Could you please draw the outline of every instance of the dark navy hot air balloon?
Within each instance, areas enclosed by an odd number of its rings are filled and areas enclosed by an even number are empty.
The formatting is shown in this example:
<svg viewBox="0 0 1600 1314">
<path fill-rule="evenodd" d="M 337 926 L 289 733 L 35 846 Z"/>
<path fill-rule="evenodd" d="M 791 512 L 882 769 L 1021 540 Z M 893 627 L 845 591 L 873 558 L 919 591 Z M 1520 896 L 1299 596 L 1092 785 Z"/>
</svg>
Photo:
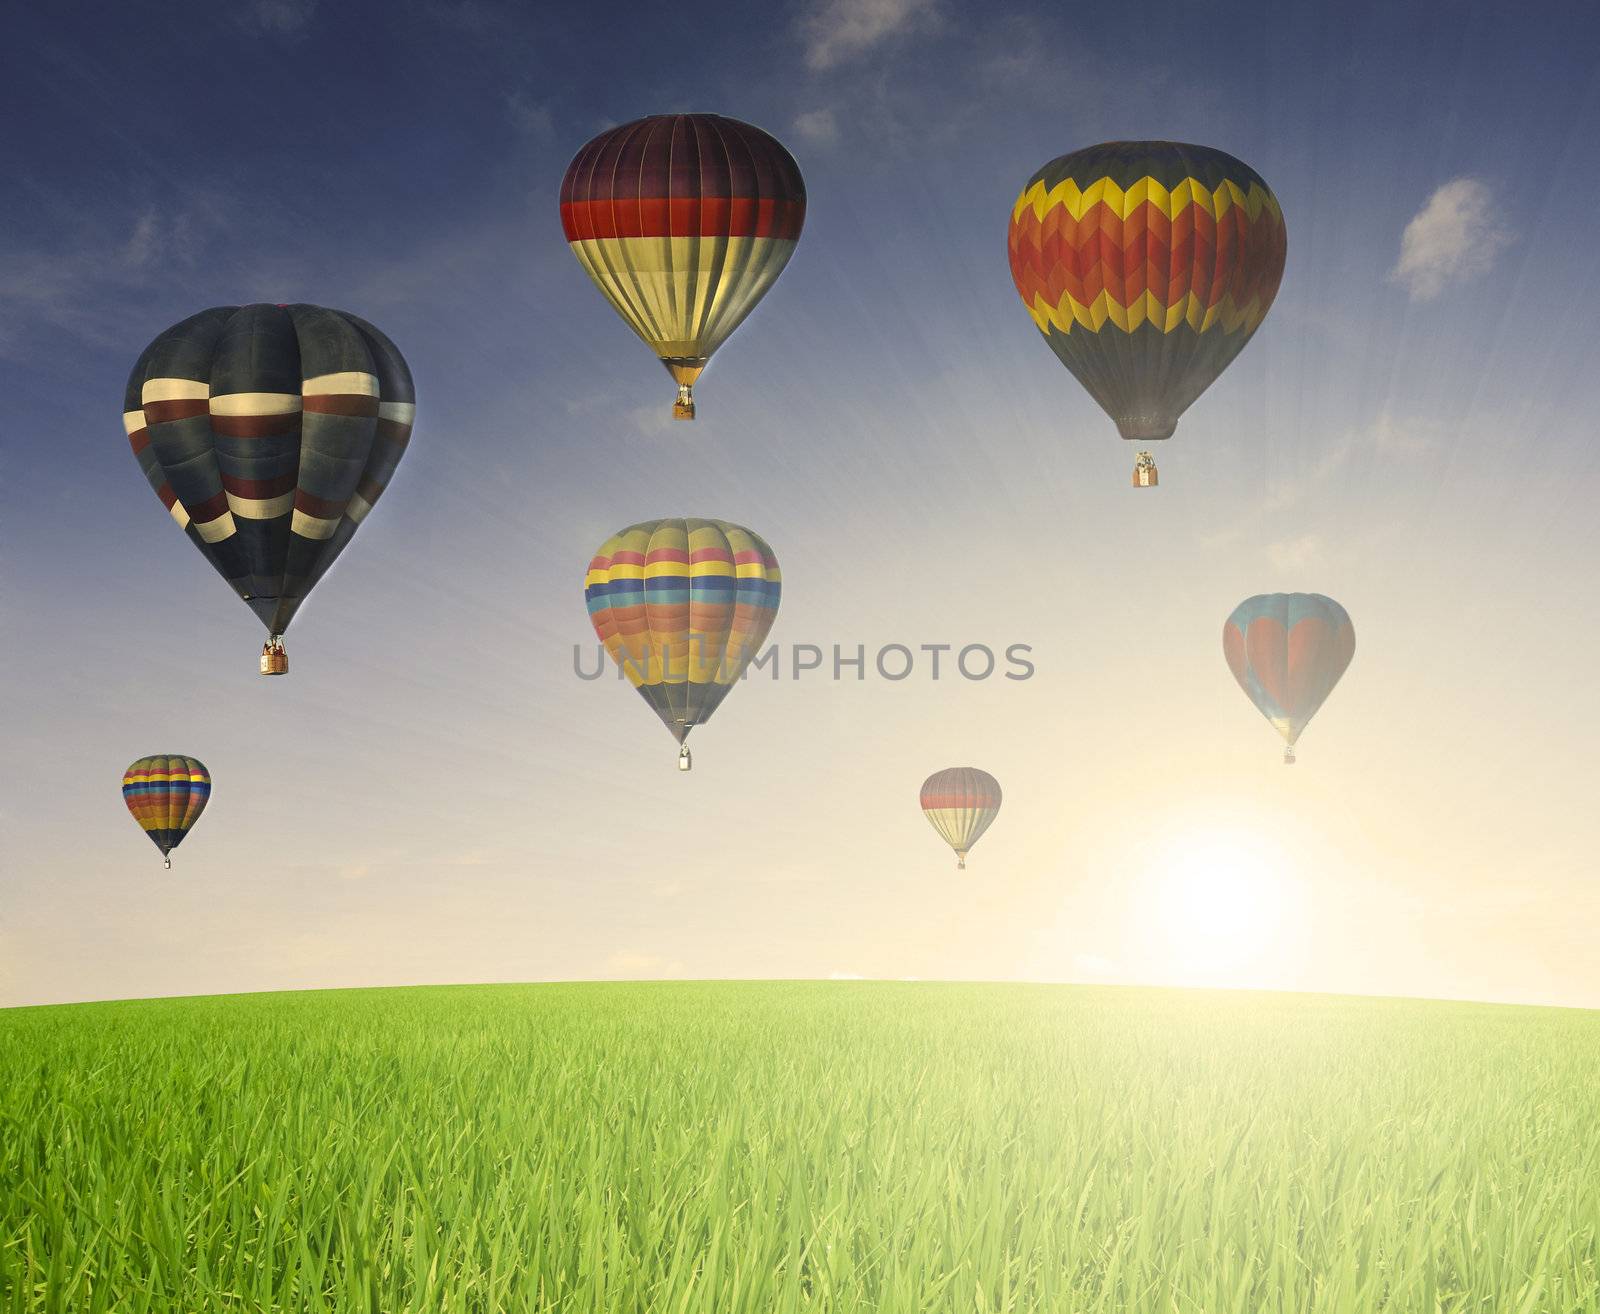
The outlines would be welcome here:
<svg viewBox="0 0 1600 1314">
<path fill-rule="evenodd" d="M 282 674 L 288 667 L 281 640 L 301 602 L 338 557 L 386 487 L 407 447 L 414 416 L 414 391 L 408 366 L 391 341 L 373 326 L 348 313 L 307 305 L 255 305 L 207 309 L 165 331 L 146 348 L 131 373 L 125 400 L 125 429 L 150 486 L 197 547 L 269 631 L 261 662 L 262 674 Z"/>
</svg>

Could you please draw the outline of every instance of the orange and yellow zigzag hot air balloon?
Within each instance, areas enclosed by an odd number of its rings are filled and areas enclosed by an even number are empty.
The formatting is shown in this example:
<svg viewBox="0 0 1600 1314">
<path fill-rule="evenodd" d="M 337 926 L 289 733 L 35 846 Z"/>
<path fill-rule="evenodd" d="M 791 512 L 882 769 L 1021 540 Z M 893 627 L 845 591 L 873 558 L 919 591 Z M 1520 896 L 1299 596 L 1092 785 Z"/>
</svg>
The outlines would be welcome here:
<svg viewBox="0 0 1600 1314">
<path fill-rule="evenodd" d="M 1099 144 L 1055 159 L 1032 175 L 1013 206 L 1008 243 L 1012 277 L 1029 313 L 1051 348 L 1130 441 L 1160 441 L 1172 436 L 1180 416 L 1237 356 L 1262 322 L 1278 290 L 1286 259 L 1286 230 L 1279 202 L 1260 175 L 1236 158 L 1216 149 L 1158 140 Z M 1142 451 L 1133 477 L 1136 487 L 1156 484 L 1155 461 Z"/>
</svg>

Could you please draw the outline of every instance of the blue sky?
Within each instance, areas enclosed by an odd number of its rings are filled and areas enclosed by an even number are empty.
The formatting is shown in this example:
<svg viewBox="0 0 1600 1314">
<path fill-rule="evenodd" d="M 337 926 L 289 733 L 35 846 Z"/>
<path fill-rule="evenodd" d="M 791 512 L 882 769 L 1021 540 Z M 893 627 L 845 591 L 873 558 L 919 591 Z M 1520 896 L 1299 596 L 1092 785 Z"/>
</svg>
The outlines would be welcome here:
<svg viewBox="0 0 1600 1314">
<path fill-rule="evenodd" d="M 8 752 L 0 776 L 9 894 L 0 912 L 0 1002 L 324 984 L 621 975 L 891 975 L 1163 980 L 1172 956 L 1142 939 L 1167 855 L 1205 827 L 1262 838 L 1298 903 L 1221 982 L 1600 1004 L 1592 767 L 1596 458 L 1600 19 L 1590 5 L 969 5 L 923 0 L 636 8 L 265 0 L 235 5 L 37 6 L 0 19 L 0 234 L 0 368 L 6 380 L 0 568 Z M 127 369 L 152 335 L 200 307 L 257 300 L 329 303 L 371 318 L 404 350 L 418 382 L 416 437 L 384 501 L 294 625 L 288 680 L 255 677 L 256 623 L 160 511 L 126 446 L 118 417 Z M 1159 495 L 1127 489 L 1128 451 L 1035 334 L 1010 284 L 1003 244 L 1011 200 L 1037 165 L 1081 144 L 1140 135 L 1194 139 L 1238 154 L 1274 186 L 1289 222 L 1289 269 L 1266 327 L 1162 451 Z M 669 381 L 588 283 L 562 241 L 555 196 L 568 159 L 598 129 L 646 113 L 696 109 L 743 117 L 784 139 L 805 171 L 811 204 L 799 251 L 773 292 L 707 372 L 694 428 L 668 422 Z M 634 520 L 677 513 L 725 516 L 761 531 L 785 568 L 780 643 L 1031 643 L 1039 673 L 1028 683 L 792 680 L 738 690 L 696 740 L 697 771 L 678 780 L 670 740 L 631 692 L 571 676 L 585 562 L 606 534 Z M 1218 651 L 1221 620 L 1247 594 L 1281 588 L 1331 593 L 1355 618 L 1358 653 L 1286 782 L 1269 733 L 1232 685 Z M 211 765 L 217 799 L 165 878 L 116 796 L 127 760 L 172 749 Z M 968 760 L 1001 777 L 1008 801 L 961 887 L 913 802 L 927 772 Z"/>
</svg>

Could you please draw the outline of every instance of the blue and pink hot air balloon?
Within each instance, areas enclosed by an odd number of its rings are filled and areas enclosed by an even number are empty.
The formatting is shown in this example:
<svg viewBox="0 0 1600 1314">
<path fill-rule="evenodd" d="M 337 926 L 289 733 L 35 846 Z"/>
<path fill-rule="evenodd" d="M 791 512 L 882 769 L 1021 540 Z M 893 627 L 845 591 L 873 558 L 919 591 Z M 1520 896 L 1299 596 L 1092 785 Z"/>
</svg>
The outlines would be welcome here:
<svg viewBox="0 0 1600 1314">
<path fill-rule="evenodd" d="M 1248 697 L 1285 739 L 1284 764 L 1295 762 L 1294 747 L 1301 733 L 1340 679 L 1354 655 L 1355 639 L 1351 619 L 1339 602 L 1319 594 L 1261 594 L 1238 604 L 1224 625 L 1223 636 L 1224 653 L 1232 673 Z"/>
</svg>

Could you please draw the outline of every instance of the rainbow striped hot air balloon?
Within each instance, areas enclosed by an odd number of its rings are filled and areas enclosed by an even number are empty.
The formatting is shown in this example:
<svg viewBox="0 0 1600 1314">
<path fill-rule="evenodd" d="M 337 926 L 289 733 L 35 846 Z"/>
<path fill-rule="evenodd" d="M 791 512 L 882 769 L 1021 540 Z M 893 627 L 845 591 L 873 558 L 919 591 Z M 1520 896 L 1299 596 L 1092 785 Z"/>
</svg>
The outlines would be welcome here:
<svg viewBox="0 0 1600 1314">
<path fill-rule="evenodd" d="M 683 519 L 652 520 L 628 527 L 605 541 L 590 562 L 584 593 L 592 625 L 610 655 L 680 743 L 679 768 L 688 771 L 692 761 L 686 740 L 690 730 L 708 720 L 758 653 L 776 617 L 782 580 L 773 550 L 754 532 L 723 520 Z"/>
<path fill-rule="evenodd" d="M 982 770 L 970 767 L 952 767 L 934 773 L 921 785 L 920 800 L 922 810 L 932 826 L 957 854 L 958 869 L 965 870 L 967 853 L 993 822 L 998 813 L 1002 799 L 1000 786 L 993 776 Z"/>
<path fill-rule="evenodd" d="M 140 758 L 128 767 L 123 775 L 122 792 L 125 804 L 135 820 L 163 854 L 165 868 L 171 868 L 170 852 L 179 845 L 204 811 L 211 793 L 211 777 L 205 766 L 196 758 L 179 755 L 154 755 Z"/>
<path fill-rule="evenodd" d="M 1223 627 L 1224 656 L 1239 686 L 1285 740 L 1284 764 L 1294 764 L 1296 741 L 1350 664 L 1356 644 L 1351 619 L 1340 604 L 1324 595 L 1295 593 L 1253 596 L 1237 606 Z"/>
<path fill-rule="evenodd" d="M 807 199 L 799 167 L 784 145 L 759 128 L 711 113 L 651 116 L 606 131 L 587 143 L 570 163 L 560 192 L 562 226 L 573 253 L 619 315 L 662 361 L 679 386 L 674 418 L 694 419 L 693 386 L 713 353 L 747 317 L 783 270 L 799 241 Z"/>
<path fill-rule="evenodd" d="M 1017 290 L 1049 346 L 1130 441 L 1147 442 L 1170 438 L 1182 414 L 1237 356 L 1263 320 L 1276 295 L 1286 260 L 1286 229 L 1278 201 L 1259 174 L 1234 157 L 1214 148 L 1162 141 L 1109 142 L 1064 155 L 1046 164 L 1027 181 L 1013 207 L 1008 242 L 1011 271 Z M 1157 483 L 1154 459 L 1142 450 L 1134 468 L 1135 487 Z"/>
</svg>

